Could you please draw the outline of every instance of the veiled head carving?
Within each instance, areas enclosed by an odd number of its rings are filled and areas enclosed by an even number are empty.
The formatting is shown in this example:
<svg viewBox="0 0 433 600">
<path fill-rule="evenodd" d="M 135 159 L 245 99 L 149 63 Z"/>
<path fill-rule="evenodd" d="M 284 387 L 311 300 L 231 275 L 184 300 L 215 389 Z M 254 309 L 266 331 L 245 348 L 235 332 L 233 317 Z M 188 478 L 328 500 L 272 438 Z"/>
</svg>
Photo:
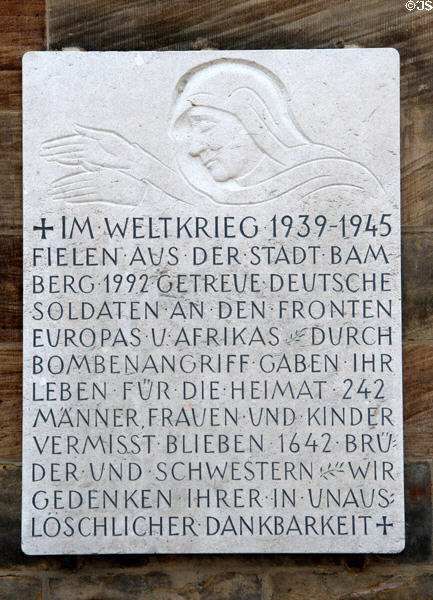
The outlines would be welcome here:
<svg viewBox="0 0 433 600">
<path fill-rule="evenodd" d="M 177 159 L 181 170 L 188 181 L 193 181 L 199 187 L 211 184 L 211 178 L 215 182 L 235 182 L 255 168 L 265 156 L 282 169 L 288 167 L 287 154 L 288 148 L 308 142 L 289 112 L 287 91 L 281 81 L 270 71 L 250 61 L 222 59 L 201 65 L 185 74 L 175 87 L 175 97 L 170 126 L 170 132 L 178 147 Z"/>
</svg>

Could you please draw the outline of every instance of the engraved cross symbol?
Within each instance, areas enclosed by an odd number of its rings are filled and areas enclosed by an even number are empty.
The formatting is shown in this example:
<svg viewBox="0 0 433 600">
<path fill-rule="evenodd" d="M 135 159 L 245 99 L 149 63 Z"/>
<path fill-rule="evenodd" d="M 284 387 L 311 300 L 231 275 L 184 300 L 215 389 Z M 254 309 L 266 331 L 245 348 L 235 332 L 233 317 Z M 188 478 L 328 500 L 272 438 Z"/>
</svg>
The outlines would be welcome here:
<svg viewBox="0 0 433 600">
<path fill-rule="evenodd" d="M 382 522 L 378 523 L 376 523 L 376 527 L 383 527 L 383 535 L 387 535 L 387 527 L 393 527 L 393 523 L 387 523 L 386 520 L 386 516 L 383 516 L 382 518 Z"/>
<path fill-rule="evenodd" d="M 46 239 L 46 231 L 50 230 L 54 230 L 54 226 L 47 226 L 46 223 L 46 218 L 41 218 L 41 226 L 34 226 L 33 229 L 35 231 L 41 231 L 41 239 Z"/>
</svg>

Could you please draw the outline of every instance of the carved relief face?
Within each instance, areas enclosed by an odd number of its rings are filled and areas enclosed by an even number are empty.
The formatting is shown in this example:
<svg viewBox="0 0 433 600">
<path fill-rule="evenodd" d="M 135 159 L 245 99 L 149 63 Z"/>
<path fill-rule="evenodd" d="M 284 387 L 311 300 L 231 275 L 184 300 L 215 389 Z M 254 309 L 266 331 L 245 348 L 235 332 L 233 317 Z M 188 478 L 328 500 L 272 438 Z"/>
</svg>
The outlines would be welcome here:
<svg viewBox="0 0 433 600">
<path fill-rule="evenodd" d="M 262 153 L 237 117 L 231 113 L 209 107 L 197 106 L 189 110 L 188 115 L 190 130 L 188 137 L 188 151 L 191 156 L 199 158 L 202 164 L 210 173 L 215 181 L 222 182 L 241 177 L 253 169 L 260 161 Z"/>
</svg>

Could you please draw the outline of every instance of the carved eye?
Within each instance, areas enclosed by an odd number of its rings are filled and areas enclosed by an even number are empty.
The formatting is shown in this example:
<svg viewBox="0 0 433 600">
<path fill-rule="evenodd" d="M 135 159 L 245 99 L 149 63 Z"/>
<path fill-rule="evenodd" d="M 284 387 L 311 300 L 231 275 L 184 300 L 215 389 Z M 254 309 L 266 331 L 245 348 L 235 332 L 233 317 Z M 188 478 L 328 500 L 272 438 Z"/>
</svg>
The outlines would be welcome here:
<svg viewBox="0 0 433 600">
<path fill-rule="evenodd" d="M 198 131 L 201 133 L 204 133 L 210 130 L 216 125 L 216 121 L 206 120 L 202 120 L 198 121 L 196 126 Z"/>
<path fill-rule="evenodd" d="M 209 125 L 202 128 L 201 131 L 203 133 L 207 132 L 213 129 L 214 128 L 214 124 L 209 124 Z"/>
</svg>

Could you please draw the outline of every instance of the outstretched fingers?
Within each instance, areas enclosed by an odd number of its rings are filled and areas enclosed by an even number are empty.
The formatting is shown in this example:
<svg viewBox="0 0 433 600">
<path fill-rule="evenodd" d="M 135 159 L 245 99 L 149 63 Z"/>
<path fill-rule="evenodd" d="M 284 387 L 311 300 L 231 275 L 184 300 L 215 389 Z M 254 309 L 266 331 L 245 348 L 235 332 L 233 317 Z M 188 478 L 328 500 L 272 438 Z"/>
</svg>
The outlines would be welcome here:
<svg viewBox="0 0 433 600">
<path fill-rule="evenodd" d="M 56 149 L 58 146 L 69 145 L 73 145 L 82 143 L 83 141 L 82 135 L 74 134 L 69 135 L 61 136 L 44 141 L 41 145 L 42 150 Z"/>
<path fill-rule="evenodd" d="M 52 196 L 54 195 L 72 192 L 79 192 L 84 190 L 87 191 L 92 191 L 94 188 L 90 182 L 88 183 L 84 182 L 82 183 L 72 183 L 68 185 L 61 187 L 52 187 L 48 190 L 48 194 Z"/>
<path fill-rule="evenodd" d="M 60 190 L 63 189 L 78 185 L 89 184 L 92 182 L 92 177 L 86 172 L 79 172 L 70 175 L 64 176 L 52 182 L 51 188 Z"/>
<path fill-rule="evenodd" d="M 62 200 L 75 201 L 87 199 L 91 199 L 96 197 L 94 184 L 91 177 L 87 173 L 80 172 L 62 177 L 52 183 L 48 193 L 52 200 Z"/>
<path fill-rule="evenodd" d="M 53 194 L 50 196 L 52 200 L 57 201 L 79 202 L 94 201 L 98 198 L 94 191 L 92 190 L 87 191 L 83 189 L 83 190 L 79 191 L 71 192 L 66 193 L 66 192 L 55 194 Z"/>
<path fill-rule="evenodd" d="M 75 154 L 67 153 L 69 154 L 51 156 L 43 157 L 49 162 L 55 162 L 62 165 L 71 166 L 79 166 L 81 162 L 81 154 Z"/>
<path fill-rule="evenodd" d="M 41 157 L 49 162 L 57 162 L 66 165 L 78 165 L 84 152 L 83 136 L 72 135 L 74 136 L 66 136 L 47 141 L 42 144 L 40 154 Z"/>
</svg>

